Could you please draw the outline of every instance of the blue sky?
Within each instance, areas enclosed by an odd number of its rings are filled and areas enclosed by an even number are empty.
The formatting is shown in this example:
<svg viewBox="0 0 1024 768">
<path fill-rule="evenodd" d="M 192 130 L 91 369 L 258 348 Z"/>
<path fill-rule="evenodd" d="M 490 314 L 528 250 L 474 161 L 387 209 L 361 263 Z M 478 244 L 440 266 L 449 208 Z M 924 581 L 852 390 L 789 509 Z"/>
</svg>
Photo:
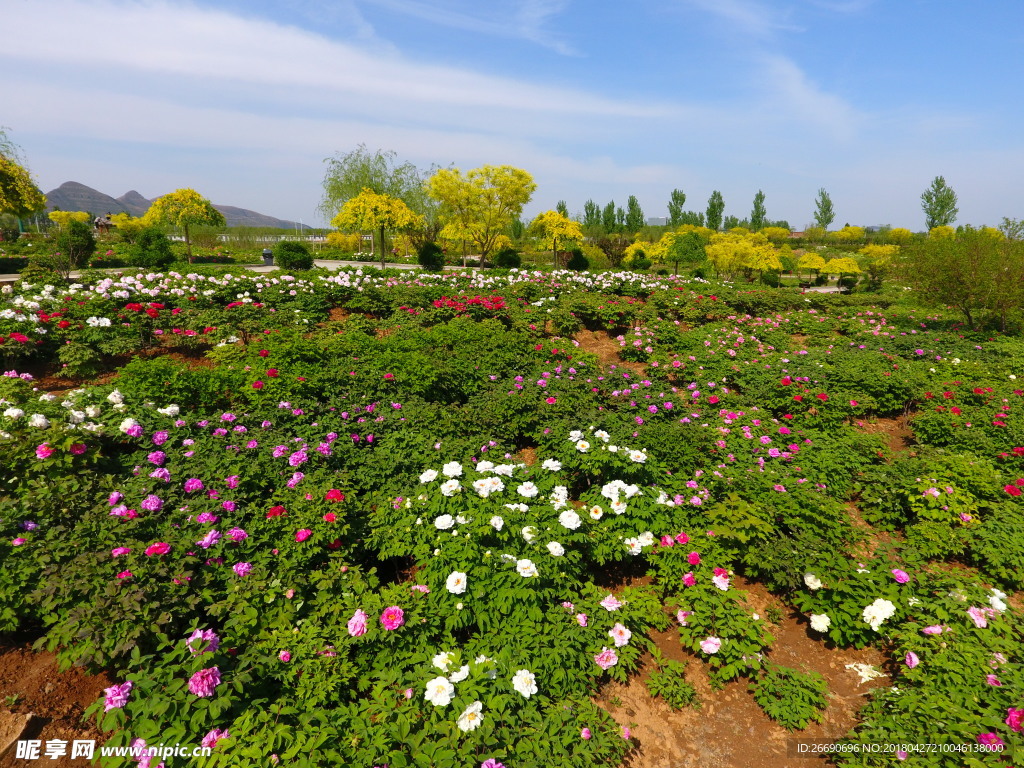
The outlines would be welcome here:
<svg viewBox="0 0 1024 768">
<path fill-rule="evenodd" d="M 512 164 L 532 173 L 538 185 L 526 219 L 564 199 L 578 213 L 587 199 L 622 204 L 634 193 L 648 216 L 664 216 L 671 189 L 686 191 L 688 209 L 703 210 L 713 189 L 723 192 L 727 214 L 746 217 L 756 191 L 765 191 L 768 216 L 801 228 L 812 220 L 817 188 L 826 187 L 836 205 L 836 223 L 924 228 L 919 194 L 940 174 L 959 194 L 959 223 L 998 224 L 1002 217 L 1024 218 L 1024 102 L 1018 97 L 1024 62 L 1024 4 L 1016 0 L 640 0 L 616 3 L 574 0 L 214 0 L 4 0 L 5 34 L 0 41 L 0 116 L 44 191 L 72 179 L 116 196 L 134 188 L 149 198 L 187 185 L 218 202 L 315 224 L 326 158 L 356 148 L 389 149 L 420 167 Z"/>
</svg>

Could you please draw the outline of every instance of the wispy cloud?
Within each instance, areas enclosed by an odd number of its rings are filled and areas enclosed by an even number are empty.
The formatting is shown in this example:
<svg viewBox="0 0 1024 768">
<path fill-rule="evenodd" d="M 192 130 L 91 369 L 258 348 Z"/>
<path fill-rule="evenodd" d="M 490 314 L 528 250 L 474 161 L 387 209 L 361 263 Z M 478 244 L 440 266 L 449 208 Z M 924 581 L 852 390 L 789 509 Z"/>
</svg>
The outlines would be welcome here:
<svg viewBox="0 0 1024 768">
<path fill-rule="evenodd" d="M 760 56 L 762 88 L 778 100 L 778 107 L 786 116 L 786 121 L 795 117 L 800 121 L 805 121 L 826 129 L 835 140 L 846 141 L 854 137 L 862 121 L 861 115 L 846 101 L 838 96 L 825 91 L 812 81 L 793 60 L 778 54 Z"/>
<path fill-rule="evenodd" d="M 778 9 L 758 0 L 682 0 L 685 4 L 717 17 L 737 27 L 746 34 L 758 37 L 768 37 L 779 31 L 801 31 L 801 27 L 790 22 L 791 11 Z"/>
<path fill-rule="evenodd" d="M 549 21 L 566 7 L 568 0 L 516 0 L 510 4 L 502 2 L 472 5 L 472 12 L 461 9 L 458 4 L 433 2 L 426 0 L 359 0 L 366 4 L 380 7 L 437 25 L 496 37 L 526 40 L 564 55 L 577 55 L 576 51 L 563 39 L 549 28 Z"/>
<path fill-rule="evenodd" d="M 812 5 L 831 11 L 839 13 L 848 14 L 860 13 L 865 10 L 876 2 L 876 0 L 806 0 Z"/>
</svg>

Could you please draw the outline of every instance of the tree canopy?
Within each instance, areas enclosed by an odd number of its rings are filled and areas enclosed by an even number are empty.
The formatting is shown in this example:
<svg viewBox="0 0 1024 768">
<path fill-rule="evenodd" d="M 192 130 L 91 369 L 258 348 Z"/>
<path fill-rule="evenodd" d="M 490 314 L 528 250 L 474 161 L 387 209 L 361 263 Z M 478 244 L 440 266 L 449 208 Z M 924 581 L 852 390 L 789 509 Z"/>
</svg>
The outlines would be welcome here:
<svg viewBox="0 0 1024 768">
<path fill-rule="evenodd" d="M 364 188 L 360 193 L 346 201 L 340 210 L 331 221 L 332 226 L 349 231 L 371 231 L 378 234 L 382 270 L 385 266 L 385 234 L 387 230 L 408 229 L 422 224 L 422 217 L 413 211 L 399 198 L 377 193 L 369 188 Z"/>
<path fill-rule="evenodd" d="M 161 224 L 182 228 L 189 258 L 192 257 L 190 234 L 190 228 L 197 226 L 222 226 L 226 223 L 223 214 L 214 207 L 210 201 L 191 188 L 182 188 L 154 200 L 143 218 L 146 225 Z"/>
<path fill-rule="evenodd" d="M 531 224 L 529 229 L 532 233 L 550 240 L 552 244 L 553 258 L 553 264 L 557 259 L 558 241 L 580 242 L 583 238 L 583 233 L 579 223 L 572 220 L 556 210 L 549 210 L 537 216 Z"/>
<path fill-rule="evenodd" d="M 43 210 L 46 205 L 46 198 L 36 184 L 28 170 L 24 167 L 18 147 L 8 139 L 5 129 L 0 126 L 0 214 L 10 214 L 20 218 Z"/>
<path fill-rule="evenodd" d="M 958 214 L 957 197 L 955 193 L 942 176 L 937 176 L 926 190 L 921 194 L 922 207 L 926 221 L 926 228 L 930 231 L 936 227 L 950 225 L 955 222 Z"/>
<path fill-rule="evenodd" d="M 439 203 L 439 214 L 445 226 L 442 232 L 445 236 L 474 243 L 483 259 L 494 249 L 499 236 L 503 235 L 514 219 L 518 219 L 536 188 L 532 176 L 526 171 L 506 165 L 502 166 L 486 166 L 468 171 L 465 175 L 457 168 L 437 170 L 426 183 L 427 193 Z"/>
<path fill-rule="evenodd" d="M 708 202 L 705 217 L 706 226 L 710 229 L 717 230 L 721 228 L 722 224 L 725 205 L 723 197 L 720 191 L 716 190 L 712 192 Z"/>
<path fill-rule="evenodd" d="M 814 219 L 817 226 L 826 231 L 835 218 L 835 214 L 832 200 L 827 191 L 823 188 L 819 188 L 815 202 L 816 206 L 815 208 Z"/>
</svg>

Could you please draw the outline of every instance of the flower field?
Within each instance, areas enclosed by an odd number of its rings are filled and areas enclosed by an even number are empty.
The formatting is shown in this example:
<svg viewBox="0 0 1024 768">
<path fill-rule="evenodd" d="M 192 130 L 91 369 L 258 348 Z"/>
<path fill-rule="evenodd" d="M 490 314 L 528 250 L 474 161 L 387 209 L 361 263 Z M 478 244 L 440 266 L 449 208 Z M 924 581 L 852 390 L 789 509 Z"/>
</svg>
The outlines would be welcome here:
<svg viewBox="0 0 1024 768">
<path fill-rule="evenodd" d="M 602 688 L 634 679 L 654 659 L 648 690 L 673 708 L 701 706 L 677 662 L 662 657 L 652 638 L 670 629 L 690 664 L 703 666 L 715 692 L 734 680 L 746 681 L 759 708 L 795 736 L 820 718 L 830 693 L 820 676 L 773 661 L 773 621 L 752 609 L 741 584 L 757 583 L 796 610 L 821 648 L 878 648 L 888 684 L 872 689 L 835 765 L 1012 766 L 1024 743 L 1024 622 L 1018 593 L 1024 581 L 1024 350 L 1020 337 L 966 331 L 953 314 L 922 309 L 900 288 L 877 294 L 827 295 L 615 272 L 384 273 L 371 269 L 305 276 L 238 274 L 197 269 L 195 273 L 139 273 L 63 287 L 21 284 L 0 296 L 0 554 L 0 632 L 31 632 L 66 663 L 104 671 L 116 682 L 87 712 L 113 745 L 202 744 L 214 752 L 189 764 L 205 766 L 430 766 L 464 768 L 620 765 L 639 749 L 637 738 L 597 703 Z M 913 442 L 897 452 L 872 425 L 906 417 Z M 37 384 L 56 375 L 102 382 L 50 394 Z"/>
</svg>

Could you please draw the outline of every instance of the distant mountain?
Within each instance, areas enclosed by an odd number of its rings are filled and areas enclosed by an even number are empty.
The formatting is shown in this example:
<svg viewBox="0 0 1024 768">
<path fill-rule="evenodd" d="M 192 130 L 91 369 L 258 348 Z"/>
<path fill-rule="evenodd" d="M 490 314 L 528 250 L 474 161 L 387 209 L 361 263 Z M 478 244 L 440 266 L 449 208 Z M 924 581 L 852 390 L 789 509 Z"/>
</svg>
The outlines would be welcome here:
<svg viewBox="0 0 1024 768">
<path fill-rule="evenodd" d="M 78 182 L 68 181 L 46 194 L 48 211 L 58 208 L 67 211 L 87 211 L 96 216 L 103 216 L 107 214 L 128 213 L 134 216 L 142 216 L 148 209 L 152 201 L 146 198 L 133 189 L 117 199 Z M 292 229 L 309 229 L 309 226 L 259 213 L 254 211 L 233 206 L 214 204 L 215 208 L 223 214 L 229 227 L 266 227 Z"/>
</svg>

